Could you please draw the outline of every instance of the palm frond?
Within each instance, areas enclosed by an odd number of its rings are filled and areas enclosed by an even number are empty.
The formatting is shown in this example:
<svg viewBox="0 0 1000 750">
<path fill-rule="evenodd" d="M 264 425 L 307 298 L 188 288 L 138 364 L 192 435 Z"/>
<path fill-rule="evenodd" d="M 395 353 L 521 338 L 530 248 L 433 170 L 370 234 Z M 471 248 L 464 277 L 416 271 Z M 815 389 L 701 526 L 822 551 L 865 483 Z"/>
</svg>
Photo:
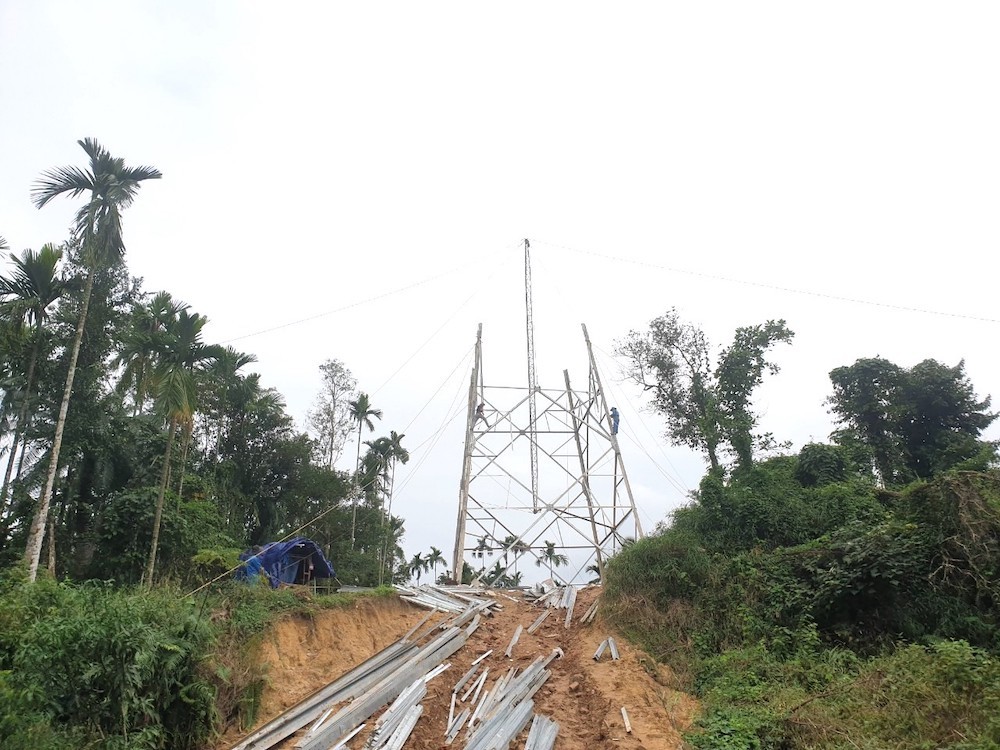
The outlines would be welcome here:
<svg viewBox="0 0 1000 750">
<path fill-rule="evenodd" d="M 92 191 L 95 186 L 93 175 L 75 166 L 68 166 L 51 169 L 44 172 L 31 188 L 31 198 L 37 208 L 42 208 L 54 198 L 67 193 L 72 197 L 77 197 L 85 192 Z"/>
</svg>

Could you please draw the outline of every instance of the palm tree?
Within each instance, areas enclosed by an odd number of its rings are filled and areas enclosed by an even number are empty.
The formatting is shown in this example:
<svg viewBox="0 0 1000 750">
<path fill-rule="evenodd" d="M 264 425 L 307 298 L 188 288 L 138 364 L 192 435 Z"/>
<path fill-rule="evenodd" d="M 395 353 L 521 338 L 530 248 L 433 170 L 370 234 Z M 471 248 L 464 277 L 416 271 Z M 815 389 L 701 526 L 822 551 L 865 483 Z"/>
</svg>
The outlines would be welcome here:
<svg viewBox="0 0 1000 750">
<path fill-rule="evenodd" d="M 62 251 L 51 244 L 47 244 L 37 253 L 29 249 L 24 251 L 20 258 L 12 254 L 11 259 L 15 267 L 11 277 L 0 277 L 0 294 L 6 298 L 0 305 L 0 315 L 18 329 L 27 321 L 34 325 L 33 340 L 21 403 L 0 495 L 0 517 L 4 511 L 18 445 L 28 426 L 29 407 L 34 380 L 36 364 L 42 341 L 42 327 L 48 316 L 48 307 L 63 295 L 67 288 L 66 282 L 57 275 L 56 268 L 62 257 Z"/>
<path fill-rule="evenodd" d="M 490 546 L 488 536 L 485 536 L 478 538 L 476 547 L 473 550 L 473 557 L 479 558 L 482 561 L 480 573 L 482 574 L 485 570 L 485 557 L 493 551 L 492 547 Z"/>
<path fill-rule="evenodd" d="M 75 232 L 81 243 L 87 273 L 76 332 L 71 349 L 65 387 L 57 420 L 45 485 L 29 531 L 25 554 L 30 582 L 36 579 L 43 538 L 57 471 L 60 451 L 74 378 L 96 274 L 101 270 L 114 266 L 121 258 L 125 250 L 122 235 L 121 212 L 133 202 L 143 181 L 162 177 L 160 171 L 150 166 L 127 167 L 123 159 L 114 157 L 94 140 L 88 138 L 78 142 L 89 158 L 89 169 L 74 167 L 61 167 L 44 172 L 33 188 L 32 194 L 36 207 L 41 208 L 58 196 L 66 194 L 74 198 L 89 192 L 89 199 L 75 216 Z"/>
<path fill-rule="evenodd" d="M 418 586 L 420 583 L 421 574 L 428 569 L 427 561 L 418 551 L 409 562 L 409 567 L 412 574 L 416 577 Z"/>
<path fill-rule="evenodd" d="M 595 563 L 587 566 L 585 570 L 587 572 L 594 574 L 594 577 L 588 583 L 595 584 L 601 582 L 601 574 L 600 567 Z"/>
<path fill-rule="evenodd" d="M 430 549 L 430 553 L 427 555 L 426 560 L 427 565 L 433 569 L 435 581 L 437 577 L 436 568 L 437 564 L 446 562 L 444 558 L 441 550 L 432 545 Z"/>
<path fill-rule="evenodd" d="M 356 477 L 360 480 L 361 461 L 360 457 L 362 433 L 364 427 L 367 426 L 370 432 L 374 430 L 373 418 L 381 420 L 383 412 L 372 407 L 368 394 L 360 392 L 356 400 L 349 401 L 349 413 L 352 419 L 358 422 L 359 433 L 356 463 Z M 357 497 L 355 497 L 352 512 L 351 543 L 351 549 L 354 550 L 357 508 Z"/>
<path fill-rule="evenodd" d="M 544 543 L 545 547 L 541 557 L 536 560 L 536 565 L 540 566 L 544 563 L 548 563 L 551 578 L 554 575 L 553 568 L 568 564 L 569 560 L 566 555 L 556 552 L 556 546 L 554 542 L 546 540 Z"/>
<path fill-rule="evenodd" d="M 168 432 L 155 513 L 151 546 L 143 581 L 148 586 L 152 585 L 164 499 L 169 476 L 170 458 L 177 428 L 189 426 L 197 405 L 197 387 L 195 372 L 209 362 L 223 355 L 222 347 L 215 345 L 205 345 L 201 339 L 201 332 L 208 320 L 196 313 L 190 315 L 186 308 L 182 308 L 175 319 L 168 322 L 164 344 L 158 355 L 153 377 L 158 406 L 168 423 Z"/>
<path fill-rule="evenodd" d="M 390 474 L 391 454 L 391 446 L 388 437 L 380 437 L 373 441 L 363 441 L 368 448 L 362 460 L 359 484 L 365 498 L 375 502 L 380 494 L 387 494 Z"/>
<path fill-rule="evenodd" d="M 386 514 L 386 523 L 391 522 L 391 514 L 394 484 L 394 477 L 395 467 L 397 462 L 404 464 L 408 463 L 410 455 L 407 449 L 402 446 L 401 442 L 405 435 L 392 430 L 388 439 L 388 456 L 390 463 L 390 475 L 389 480 L 388 503 Z M 383 550 L 382 559 L 383 563 L 380 569 L 379 582 L 381 586 L 383 578 L 384 564 L 387 557 L 387 551 L 389 540 L 385 527 L 383 533 Z"/>
<path fill-rule="evenodd" d="M 174 300 L 168 291 L 160 291 L 146 304 L 136 304 L 132 311 L 130 323 L 123 336 L 123 343 L 113 364 L 124 367 L 116 389 L 122 396 L 131 389 L 133 397 L 133 417 L 142 412 L 151 387 L 155 354 L 162 346 L 167 324 L 176 317 L 184 305 Z"/>
<path fill-rule="evenodd" d="M 498 560 L 490 571 L 485 577 L 486 582 L 491 586 L 497 587 L 501 587 L 505 578 L 505 566 Z"/>
</svg>

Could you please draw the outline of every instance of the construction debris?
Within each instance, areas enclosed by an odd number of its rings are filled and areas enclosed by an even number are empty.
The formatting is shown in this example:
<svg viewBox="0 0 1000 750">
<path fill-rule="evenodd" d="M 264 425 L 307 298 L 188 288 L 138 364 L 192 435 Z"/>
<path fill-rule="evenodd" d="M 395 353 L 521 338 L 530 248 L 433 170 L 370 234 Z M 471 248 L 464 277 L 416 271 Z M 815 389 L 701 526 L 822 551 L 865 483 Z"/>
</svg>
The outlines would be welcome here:
<svg viewBox="0 0 1000 750">
<path fill-rule="evenodd" d="M 369 727 L 364 750 L 402 750 L 425 713 L 423 702 L 428 695 L 428 682 L 452 666 L 447 659 L 463 648 L 480 623 L 500 607 L 493 595 L 486 599 L 478 589 L 422 586 L 400 589 L 402 599 L 430 610 L 404 637 L 243 739 L 231 750 L 267 750 L 297 734 L 294 747 L 300 750 L 346 749 L 347 742 Z M 488 658 L 494 654 L 493 648 L 476 657 L 450 690 L 444 744 L 451 745 L 458 739 L 465 750 L 498 750 L 509 747 L 522 731 L 527 731 L 524 750 L 552 750 L 560 727 L 552 718 L 535 714 L 534 696 L 550 677 L 549 663 L 565 654 L 557 647 L 545 657 L 539 656 L 521 671 L 516 665 L 495 672 L 491 684 Z M 545 609 L 526 630 L 533 635 L 555 608 L 566 609 L 565 626 L 570 628 L 579 587 L 563 586 L 549 591 L 535 601 Z M 608 650 L 613 660 L 620 659 L 616 642 L 610 636 L 601 642 L 592 658 L 596 661 Z M 511 660 L 525 629 L 519 622 L 503 656 Z M 592 620 L 597 611 L 596 603 L 589 606 L 580 622 Z M 621 711 L 627 733 L 633 730 L 624 706 Z M 429 626 L 436 613 L 441 613 L 441 619 Z"/>
<path fill-rule="evenodd" d="M 631 724 L 627 713 L 625 707 L 621 707 L 621 712 L 626 732 L 630 734 L 632 730 Z"/>
</svg>

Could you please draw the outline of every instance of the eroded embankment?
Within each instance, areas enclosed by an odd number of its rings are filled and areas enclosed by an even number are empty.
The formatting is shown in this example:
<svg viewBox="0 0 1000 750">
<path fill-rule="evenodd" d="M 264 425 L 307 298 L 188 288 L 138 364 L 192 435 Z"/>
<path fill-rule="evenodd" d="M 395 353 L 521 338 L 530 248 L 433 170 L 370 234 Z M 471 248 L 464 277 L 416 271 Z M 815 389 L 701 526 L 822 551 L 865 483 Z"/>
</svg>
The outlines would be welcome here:
<svg viewBox="0 0 1000 750">
<path fill-rule="evenodd" d="M 618 637 L 619 661 L 612 661 L 607 654 L 597 663 L 592 657 L 601 641 L 613 632 L 601 620 L 582 626 L 577 621 L 601 589 L 592 587 L 580 591 L 573 625 L 564 627 L 565 612 L 554 612 L 534 634 L 523 633 L 510 658 L 503 655 L 518 624 L 527 629 L 542 609 L 518 597 L 501 596 L 496 600 L 503 607 L 485 620 L 463 649 L 449 659 L 453 668 L 432 680 L 423 703 L 425 710 L 406 747 L 427 750 L 443 748 L 452 687 L 476 657 L 492 649 L 493 653 L 485 662 L 493 674 L 501 674 L 513 666 L 523 669 L 537 657 L 560 647 L 566 656 L 550 663 L 552 675 L 535 697 L 536 711 L 554 719 L 562 725 L 557 746 L 561 750 L 594 750 L 600 748 L 671 750 L 681 747 L 680 733 L 690 722 L 696 707 L 692 698 L 667 686 L 672 680 L 653 668 L 649 659 Z M 386 646 L 397 640 L 427 613 L 394 598 L 361 599 L 349 608 L 320 612 L 311 617 L 293 616 L 276 625 L 261 641 L 259 659 L 266 664 L 268 677 L 256 726 L 260 726 Z M 230 748 L 243 733 L 230 730 L 218 748 Z M 633 732 L 626 733 L 620 708 L 626 708 Z M 351 745 L 362 746 L 364 733 Z M 292 738 L 280 747 L 289 748 L 295 744 Z"/>
</svg>

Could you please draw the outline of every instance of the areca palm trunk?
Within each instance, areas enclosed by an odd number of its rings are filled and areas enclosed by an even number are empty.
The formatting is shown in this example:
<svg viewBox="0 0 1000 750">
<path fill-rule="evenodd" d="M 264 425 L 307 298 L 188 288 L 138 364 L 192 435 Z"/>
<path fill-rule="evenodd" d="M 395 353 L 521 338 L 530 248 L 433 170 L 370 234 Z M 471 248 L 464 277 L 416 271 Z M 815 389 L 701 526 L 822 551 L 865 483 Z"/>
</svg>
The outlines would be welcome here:
<svg viewBox="0 0 1000 750">
<path fill-rule="evenodd" d="M 360 490 L 360 456 L 363 422 L 359 422 L 359 433 L 356 464 L 356 479 L 355 481 L 356 489 Z M 355 545 L 357 501 L 358 501 L 357 492 L 352 501 L 351 543 L 351 549 L 354 550 Z"/>
<path fill-rule="evenodd" d="M 36 339 L 33 347 L 28 369 L 23 402 L 19 413 L 2 486 L 0 490 L 0 519 L 4 516 L 6 508 L 9 489 L 18 445 L 27 428 L 27 420 L 29 403 L 40 342 L 40 325 L 36 330 Z"/>
<path fill-rule="evenodd" d="M 157 500 L 150 553 L 142 583 L 148 587 L 152 586 L 162 513 L 169 473 L 170 458 L 176 431 L 176 419 L 170 418 L 168 437 Z"/>
<path fill-rule="evenodd" d="M 81 309 L 71 354 L 64 392 L 60 407 L 45 486 L 30 528 L 25 554 L 25 560 L 28 565 L 28 580 L 33 583 L 36 579 L 43 539 L 56 476 L 58 468 L 59 455 L 71 397 L 77 364 L 93 289 L 95 269 L 89 268 Z"/>
</svg>

